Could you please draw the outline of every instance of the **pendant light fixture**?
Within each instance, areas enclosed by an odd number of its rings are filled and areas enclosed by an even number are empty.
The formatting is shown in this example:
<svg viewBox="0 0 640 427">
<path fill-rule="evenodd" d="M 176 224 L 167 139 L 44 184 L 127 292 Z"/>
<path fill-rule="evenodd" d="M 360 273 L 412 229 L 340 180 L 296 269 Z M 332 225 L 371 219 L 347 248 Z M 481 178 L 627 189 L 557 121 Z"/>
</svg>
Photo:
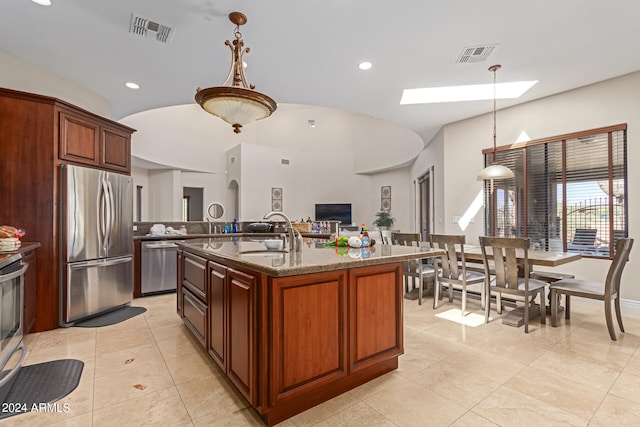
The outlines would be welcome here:
<svg viewBox="0 0 640 427">
<path fill-rule="evenodd" d="M 477 181 L 497 179 L 508 179 L 514 177 L 514 173 L 507 167 L 496 163 L 496 100 L 497 96 L 496 91 L 496 71 L 501 68 L 501 65 L 494 65 L 489 68 L 489 71 L 493 72 L 494 78 L 493 87 L 494 85 L 493 114 L 493 151 L 492 164 L 480 171 L 477 177 Z"/>
<path fill-rule="evenodd" d="M 244 71 L 243 60 L 244 53 L 249 53 L 250 48 L 245 48 L 239 28 L 247 22 L 247 17 L 239 12 L 233 12 L 229 14 L 230 21 L 236 25 L 234 32 L 235 38 L 232 43 L 228 40 L 224 43 L 231 49 L 232 61 L 228 75 L 222 86 L 211 87 L 205 89 L 197 88 L 195 98 L 196 102 L 206 111 L 222 119 L 233 126 L 235 133 L 240 133 L 243 125 L 268 117 L 276 110 L 277 104 L 273 99 L 266 95 L 254 90 L 255 86 L 247 83 Z"/>
</svg>

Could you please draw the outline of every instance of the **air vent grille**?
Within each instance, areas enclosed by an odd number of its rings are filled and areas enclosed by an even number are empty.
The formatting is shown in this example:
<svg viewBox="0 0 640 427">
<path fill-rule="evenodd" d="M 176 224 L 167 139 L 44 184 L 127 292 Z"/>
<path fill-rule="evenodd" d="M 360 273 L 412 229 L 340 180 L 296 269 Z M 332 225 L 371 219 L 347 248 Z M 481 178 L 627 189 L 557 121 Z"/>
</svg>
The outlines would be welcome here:
<svg viewBox="0 0 640 427">
<path fill-rule="evenodd" d="M 281 164 L 284 165 L 289 165 L 290 163 L 289 159 L 281 159 Z"/>
<path fill-rule="evenodd" d="M 457 59 L 456 63 L 476 63 L 485 61 L 497 46 L 498 45 L 484 45 L 482 46 L 465 47 L 462 52 Z"/>
<path fill-rule="evenodd" d="M 131 14 L 130 32 L 145 37 L 153 38 L 160 42 L 165 43 L 170 42 L 175 30 L 170 27 L 157 23 L 145 18 Z"/>
</svg>

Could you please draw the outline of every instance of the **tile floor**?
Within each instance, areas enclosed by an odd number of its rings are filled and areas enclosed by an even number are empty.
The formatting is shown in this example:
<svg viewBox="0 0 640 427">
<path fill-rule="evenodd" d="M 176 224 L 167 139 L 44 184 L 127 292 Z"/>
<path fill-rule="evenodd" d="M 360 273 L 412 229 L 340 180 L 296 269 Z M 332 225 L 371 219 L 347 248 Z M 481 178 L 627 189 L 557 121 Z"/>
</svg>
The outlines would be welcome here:
<svg viewBox="0 0 640 427">
<path fill-rule="evenodd" d="M 571 320 L 554 329 L 534 319 L 526 336 L 522 328 L 507 327 L 493 311 L 493 321 L 475 327 L 465 326 L 434 315 L 459 308 L 459 301 L 443 304 L 436 312 L 431 308 L 432 300 L 428 298 L 421 307 L 415 301 L 405 300 L 405 354 L 400 357 L 399 369 L 283 422 L 279 426 L 469 426 L 584 425 L 605 426 L 638 425 L 640 411 L 640 311 L 623 310 L 627 334 L 620 334 L 617 342 L 611 342 L 604 322 L 602 305 L 575 299 Z M 175 313 L 175 294 L 135 299 L 134 304 L 148 308 L 146 313 L 114 326 L 93 329 L 70 328 L 29 335 L 26 340 L 29 350 L 27 365 L 62 358 L 75 358 L 85 361 L 80 387 L 58 403 L 68 403 L 68 412 L 47 412 L 23 414 L 0 421 L 0 425 L 22 426 L 132 426 L 149 425 L 172 426 L 261 426 L 261 420 L 227 384 L 206 354 L 193 340 Z M 472 302 L 469 309 L 479 315 L 481 309 Z"/>
</svg>

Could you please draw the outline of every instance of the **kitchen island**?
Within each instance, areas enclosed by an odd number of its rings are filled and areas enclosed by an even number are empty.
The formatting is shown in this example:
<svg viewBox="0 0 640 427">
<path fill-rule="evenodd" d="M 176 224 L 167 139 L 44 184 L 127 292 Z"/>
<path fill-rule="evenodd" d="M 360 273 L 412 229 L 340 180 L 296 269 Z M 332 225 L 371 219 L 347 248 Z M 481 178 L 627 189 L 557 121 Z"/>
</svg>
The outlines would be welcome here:
<svg viewBox="0 0 640 427">
<path fill-rule="evenodd" d="M 275 424 L 397 368 L 399 355 L 403 353 L 403 305 L 402 261 L 441 255 L 440 251 L 414 247 L 379 245 L 363 249 L 325 248 L 322 242 L 307 240 L 300 253 L 266 250 L 261 237 L 247 236 L 228 236 L 218 238 L 190 240 L 179 243 L 178 259 L 177 310 L 185 324 L 230 381 L 269 426 Z"/>
</svg>

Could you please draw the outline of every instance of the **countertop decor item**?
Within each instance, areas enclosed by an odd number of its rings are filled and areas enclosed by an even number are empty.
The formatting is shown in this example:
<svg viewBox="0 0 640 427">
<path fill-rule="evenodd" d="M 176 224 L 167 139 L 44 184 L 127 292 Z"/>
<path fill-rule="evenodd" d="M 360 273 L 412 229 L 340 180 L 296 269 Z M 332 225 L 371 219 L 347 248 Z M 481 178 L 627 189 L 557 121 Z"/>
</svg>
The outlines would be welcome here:
<svg viewBox="0 0 640 427">
<path fill-rule="evenodd" d="M 235 38 L 231 43 L 228 39 L 225 43 L 231 49 L 232 61 L 228 75 L 222 86 L 217 86 L 204 89 L 198 88 L 196 92 L 195 99 L 204 110 L 222 119 L 233 126 L 235 133 L 240 133 L 243 125 L 268 117 L 276 110 L 277 104 L 272 98 L 255 90 L 255 85 L 247 83 L 244 71 L 243 56 L 250 51 L 249 47 L 245 48 L 239 28 L 247 22 L 247 17 L 239 12 L 231 12 L 229 16 L 230 21 L 236 25 L 234 32 Z"/>
<path fill-rule="evenodd" d="M 514 177 L 514 173 L 507 167 L 496 163 L 496 85 L 496 71 L 501 68 L 501 65 L 494 65 L 489 68 L 489 71 L 493 72 L 494 81 L 493 116 L 493 153 L 492 164 L 480 171 L 477 177 L 477 180 L 507 179 Z"/>
</svg>

